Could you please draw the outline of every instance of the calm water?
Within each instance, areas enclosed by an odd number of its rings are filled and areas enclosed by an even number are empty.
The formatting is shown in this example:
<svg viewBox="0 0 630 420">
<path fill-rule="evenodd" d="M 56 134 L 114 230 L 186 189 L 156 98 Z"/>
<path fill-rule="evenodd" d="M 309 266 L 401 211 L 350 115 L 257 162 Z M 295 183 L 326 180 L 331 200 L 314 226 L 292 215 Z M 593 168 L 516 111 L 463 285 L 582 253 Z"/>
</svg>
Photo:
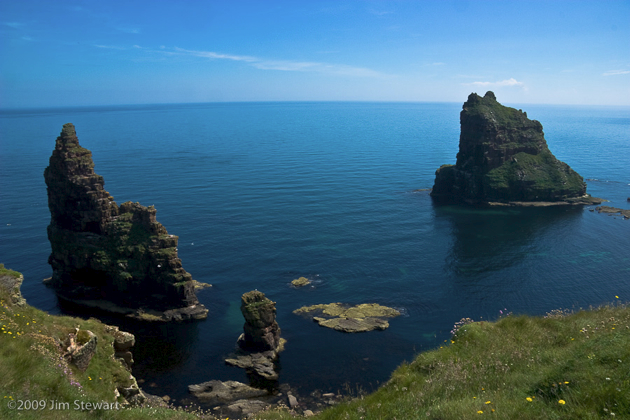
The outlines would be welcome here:
<svg viewBox="0 0 630 420">
<path fill-rule="evenodd" d="M 179 253 L 185 267 L 197 280 L 214 284 L 198 296 L 210 311 L 208 320 L 199 323 L 150 327 L 110 320 L 137 334 L 135 373 L 149 392 L 179 398 L 187 395 L 187 385 L 214 379 L 247 381 L 243 370 L 224 365 L 221 358 L 232 350 L 244 322 L 239 310 L 241 293 L 257 288 L 277 303 L 278 320 L 288 344 L 281 356 L 281 379 L 305 394 L 315 389 L 335 392 L 345 383 L 370 390 L 387 379 L 394 368 L 420 351 L 441 345 L 459 318 L 494 319 L 501 310 L 538 315 L 557 308 L 589 307 L 620 298 L 630 301 L 630 221 L 589 212 L 587 208 L 510 209 L 484 210 L 434 205 L 427 192 L 413 190 L 432 187 L 435 169 L 444 163 L 454 163 L 458 145 L 460 104 L 419 103 L 235 103 L 6 111 L 0 114 L 0 262 L 25 274 L 23 294 L 32 305 L 55 314 L 60 312 L 56 298 L 40 281 L 52 273 L 46 261 L 50 251 L 45 229 L 50 220 L 43 173 L 63 123 L 74 122 L 81 144 L 93 152 L 96 172 L 105 178 L 106 188 L 119 203 L 130 200 L 157 207 L 159 221 L 173 234 L 180 236 Z M 614 207 L 630 207 L 630 108 L 598 108 L 515 105 L 542 122 L 551 151 L 587 179 L 590 194 L 609 199 Z M 326 329 L 290 313 L 299 306 L 340 301 L 350 303 L 374 302 L 403 309 L 404 316 L 392 320 L 387 331 L 350 335 Z M 313 288 L 291 289 L 288 282 L 303 275 L 315 280 Z"/>
</svg>

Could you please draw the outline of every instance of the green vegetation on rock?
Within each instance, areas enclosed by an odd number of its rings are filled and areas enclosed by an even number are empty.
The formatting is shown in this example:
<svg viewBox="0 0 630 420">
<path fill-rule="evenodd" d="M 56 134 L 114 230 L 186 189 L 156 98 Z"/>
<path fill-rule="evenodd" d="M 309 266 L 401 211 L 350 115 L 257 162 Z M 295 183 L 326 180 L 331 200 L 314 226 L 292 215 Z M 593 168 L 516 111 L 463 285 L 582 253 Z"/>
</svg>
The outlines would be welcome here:
<svg viewBox="0 0 630 420">
<path fill-rule="evenodd" d="M 304 277 L 300 277 L 297 279 L 292 280 L 291 284 L 295 287 L 302 287 L 311 284 L 311 281 Z"/>
<path fill-rule="evenodd" d="M 461 131 L 456 165 L 442 165 L 436 172 L 435 182 L 431 194 L 435 198 L 443 201 L 477 203 L 502 203 L 545 202 L 563 204 L 592 204 L 592 199 L 586 195 L 586 185 L 581 176 L 570 168 L 567 164 L 556 159 L 548 148 L 540 122 L 528 119 L 526 113 L 500 104 L 492 92 L 487 92 L 483 98 L 473 92 L 464 104 L 460 115 Z"/>
<path fill-rule="evenodd" d="M 329 303 L 302 307 L 293 311 L 294 314 L 305 314 L 313 316 L 313 320 L 321 326 L 337 330 L 338 331 L 355 333 L 376 330 L 383 330 L 389 327 L 389 323 L 382 318 L 387 318 L 399 316 L 400 312 L 395 309 L 376 304 L 361 304 L 350 307 L 341 303 Z"/>
</svg>

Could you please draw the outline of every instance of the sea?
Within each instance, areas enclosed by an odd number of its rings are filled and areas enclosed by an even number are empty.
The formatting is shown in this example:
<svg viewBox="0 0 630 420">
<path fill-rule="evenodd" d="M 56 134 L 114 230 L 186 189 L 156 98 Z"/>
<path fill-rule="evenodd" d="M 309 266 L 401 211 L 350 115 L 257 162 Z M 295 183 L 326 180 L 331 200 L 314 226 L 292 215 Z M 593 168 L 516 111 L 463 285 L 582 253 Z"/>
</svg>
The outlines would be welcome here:
<svg viewBox="0 0 630 420">
<path fill-rule="evenodd" d="M 188 398 L 187 386 L 215 379 L 248 382 L 245 372 L 222 361 L 232 351 L 245 323 L 240 311 L 240 295 L 256 288 L 276 303 L 278 322 L 287 344 L 280 356 L 280 383 L 289 385 L 297 396 L 316 392 L 372 392 L 388 379 L 395 368 L 421 352 L 445 346 L 454 324 L 463 318 L 492 321 L 509 314 L 542 316 L 555 309 L 577 310 L 630 300 L 630 220 L 594 212 L 593 207 L 481 208 L 435 204 L 429 194 L 438 166 L 455 162 L 458 149 L 460 103 L 296 102 L 262 102 L 258 103 L 202 103 L 7 110 L 0 111 L 0 263 L 25 275 L 22 293 L 30 304 L 49 313 L 95 316 L 136 334 L 133 372 L 148 393 L 169 396 L 182 405 Z M 186 270 L 197 280 L 214 286 L 197 294 L 210 313 L 205 321 L 178 324 L 143 324 L 60 306 L 54 293 L 41 282 L 51 275 L 46 227 L 51 222 L 43 173 L 63 124 L 73 122 L 81 145 L 92 151 L 95 169 L 118 204 L 129 201 L 157 207 L 157 220 L 179 239 L 178 253 Z M 551 151 L 585 178 L 590 195 L 607 199 L 610 206 L 630 209 L 630 108 L 509 104 L 541 122 Z M 325 328 L 291 312 L 300 306 L 336 302 L 348 304 L 376 303 L 400 309 L 402 316 L 391 319 L 388 330 L 349 334 Z M 313 281 L 309 287 L 293 288 L 289 282 L 303 276 Z"/>
</svg>

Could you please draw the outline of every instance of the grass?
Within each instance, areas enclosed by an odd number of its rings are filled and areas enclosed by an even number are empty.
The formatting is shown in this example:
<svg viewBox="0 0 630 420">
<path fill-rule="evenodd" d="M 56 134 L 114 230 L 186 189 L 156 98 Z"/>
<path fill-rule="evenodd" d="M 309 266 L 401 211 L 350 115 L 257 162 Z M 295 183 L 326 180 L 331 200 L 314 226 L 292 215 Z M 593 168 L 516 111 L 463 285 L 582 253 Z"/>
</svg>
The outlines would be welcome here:
<svg viewBox="0 0 630 420">
<path fill-rule="evenodd" d="M 362 420 L 453 419 L 489 418 L 502 419 L 569 419 L 630 418 L 630 307 L 616 299 L 613 304 L 578 312 L 554 311 L 544 317 L 506 316 L 494 322 L 475 322 L 463 320 L 454 326 L 452 338 L 437 349 L 421 353 L 412 362 L 403 364 L 393 372 L 391 379 L 374 393 L 361 396 L 324 410 L 313 418 L 321 420 L 352 419 Z M 18 418 L 18 411 L 7 408 L 10 401 L 40 400 L 62 402 L 114 402 L 114 390 L 118 385 L 131 383 L 128 372 L 113 357 L 112 336 L 101 322 L 64 316 L 53 316 L 27 305 L 23 307 L 12 306 L 6 291 L 0 288 L 0 409 L 0 419 Z M 60 344 L 76 327 L 91 331 L 98 336 L 97 352 L 86 371 L 82 373 L 60 359 Z M 88 417 L 107 419 L 213 419 L 211 415 L 157 407 L 144 407 L 115 410 L 94 410 Z M 84 411 L 69 409 L 62 412 L 53 410 L 21 411 L 19 419 L 82 419 L 89 415 Z M 260 413 L 254 418 L 269 420 L 287 420 L 299 415 L 294 412 L 276 409 Z"/>
<path fill-rule="evenodd" d="M 622 304 L 613 304 L 571 314 L 555 311 L 545 317 L 509 316 L 494 322 L 476 322 L 460 326 L 451 339 L 438 349 L 419 354 L 413 362 L 404 364 L 395 371 L 389 381 L 376 392 L 325 410 L 313 418 L 320 419 L 463 419 L 488 417 L 498 419 L 569 419 L 630 418 L 630 307 Z M 260 414 L 259 419 L 288 419 L 292 416 L 287 410 Z"/>
<path fill-rule="evenodd" d="M 67 316 L 52 316 L 27 304 L 21 307 L 13 305 L 8 291 L 0 286 L 0 379 L 0 419 L 83 419 L 90 417 L 105 419 L 197 419 L 198 415 L 161 407 L 123 408 L 116 410 L 94 410 L 90 412 L 75 409 L 74 402 L 85 403 L 116 402 L 115 389 L 120 386 L 129 386 L 133 382 L 128 371 L 113 356 L 113 338 L 106 325 L 95 319 L 86 320 Z M 82 372 L 64 360 L 63 349 L 66 338 L 79 327 L 78 342 L 85 341 L 86 329 L 91 331 L 98 336 L 97 350 L 86 371 Z M 19 410 L 10 408 L 10 403 L 20 401 L 45 402 L 47 406 L 42 410 Z M 14 275 L 15 271 L 8 270 L 0 265 L 0 275 Z M 63 407 L 66 402 L 70 408 L 61 410 L 48 410 L 52 404 Z"/>
</svg>

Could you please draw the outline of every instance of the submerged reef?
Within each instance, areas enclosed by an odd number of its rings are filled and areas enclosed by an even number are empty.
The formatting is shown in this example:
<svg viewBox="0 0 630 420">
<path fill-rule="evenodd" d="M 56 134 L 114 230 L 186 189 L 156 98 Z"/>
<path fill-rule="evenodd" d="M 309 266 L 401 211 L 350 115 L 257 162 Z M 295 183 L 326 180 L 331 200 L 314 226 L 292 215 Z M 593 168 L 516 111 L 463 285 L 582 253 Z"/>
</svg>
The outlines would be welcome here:
<svg viewBox="0 0 630 420">
<path fill-rule="evenodd" d="M 194 279 L 185 271 L 177 254 L 178 236 L 169 235 L 164 226 L 156 221 L 156 210 L 153 206 L 145 207 L 138 203 L 126 202 L 118 206 L 111 195 L 105 190 L 103 177 L 95 173 L 91 152 L 79 145 L 74 125 L 65 123 L 44 174 L 46 183 L 51 220 L 47 230 L 52 250 L 48 261 L 53 270 L 53 277 L 44 281 L 54 288 L 60 298 L 83 305 L 147 320 L 164 321 L 206 318 L 208 310 L 196 299 Z"/>
<path fill-rule="evenodd" d="M 464 202 L 472 204 L 548 205 L 569 204 L 599 204 L 603 200 L 590 197 L 586 192 L 586 185 L 582 177 L 565 163 L 556 159 L 547 146 L 541 122 L 527 118 L 527 114 L 519 110 L 501 105 L 492 91 L 488 91 L 483 98 L 475 93 L 470 94 L 460 114 L 461 132 L 456 165 L 442 165 L 436 172 L 435 182 L 431 194 L 437 201 Z"/>
</svg>

